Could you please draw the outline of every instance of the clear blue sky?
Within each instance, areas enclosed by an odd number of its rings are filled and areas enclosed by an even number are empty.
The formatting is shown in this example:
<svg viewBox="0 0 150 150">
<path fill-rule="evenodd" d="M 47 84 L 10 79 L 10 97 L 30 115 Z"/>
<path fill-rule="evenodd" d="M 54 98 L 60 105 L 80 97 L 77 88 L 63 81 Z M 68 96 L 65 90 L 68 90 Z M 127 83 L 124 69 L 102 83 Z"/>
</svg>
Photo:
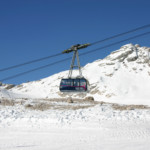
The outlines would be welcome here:
<svg viewBox="0 0 150 150">
<path fill-rule="evenodd" d="M 58 53 L 65 49 L 66 49 L 75 44 L 82 43 L 94 42 L 116 34 L 130 30 L 150 23 L 149 17 L 150 13 L 150 0 L 1 0 L 0 3 L 0 63 L 0 69 L 6 67 L 39 58 Z M 46 77 L 64 70 L 69 69 L 70 61 L 59 64 L 19 77 L 5 82 L 8 83 L 18 84 L 24 82 L 36 80 Z M 150 47 L 150 35 L 117 45 L 82 57 L 80 59 L 82 66 L 95 60 L 103 58 L 109 54 L 110 52 L 120 48 L 120 46 L 130 43 L 136 44 L 137 43 L 141 45 Z M 69 57 L 65 55 L 60 57 L 51 59 L 38 63 L 22 67 L 12 70 L 4 72 L 0 72 L 0 79 L 22 72 L 56 61 Z M 130 36 L 136 35 L 135 33 L 123 37 L 87 48 L 83 52 L 97 48 L 116 41 L 121 40 Z M 150 31 L 150 28 L 137 33 L 141 33 L 146 31 Z"/>
</svg>

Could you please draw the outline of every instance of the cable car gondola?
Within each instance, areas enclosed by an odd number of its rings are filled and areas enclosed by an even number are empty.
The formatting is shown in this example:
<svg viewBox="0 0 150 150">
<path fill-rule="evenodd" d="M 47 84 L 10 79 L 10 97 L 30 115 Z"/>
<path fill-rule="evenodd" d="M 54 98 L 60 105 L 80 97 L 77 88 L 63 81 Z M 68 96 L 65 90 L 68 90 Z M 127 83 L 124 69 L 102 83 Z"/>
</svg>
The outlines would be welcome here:
<svg viewBox="0 0 150 150">
<path fill-rule="evenodd" d="M 70 68 L 68 78 L 61 79 L 60 86 L 60 91 L 63 92 L 86 92 L 87 90 L 88 84 L 87 84 L 88 82 L 82 75 L 80 64 L 78 53 L 78 51 L 76 50 L 89 46 L 89 44 L 84 44 L 82 45 L 78 44 L 71 47 L 72 48 L 63 51 L 62 53 L 69 53 L 73 51 L 74 53 L 72 58 L 72 62 Z M 79 77 L 73 78 L 72 79 L 72 74 L 73 68 L 76 68 L 74 67 L 78 67 L 79 71 Z M 74 66 L 75 58 L 77 58 L 77 66 Z"/>
<path fill-rule="evenodd" d="M 70 91 L 79 92 L 83 92 L 87 91 L 87 80 L 84 78 L 77 78 L 73 79 L 69 78 L 71 79 L 62 79 L 60 85 L 60 91 L 62 92 L 66 92 L 64 91 L 68 92 Z"/>
</svg>

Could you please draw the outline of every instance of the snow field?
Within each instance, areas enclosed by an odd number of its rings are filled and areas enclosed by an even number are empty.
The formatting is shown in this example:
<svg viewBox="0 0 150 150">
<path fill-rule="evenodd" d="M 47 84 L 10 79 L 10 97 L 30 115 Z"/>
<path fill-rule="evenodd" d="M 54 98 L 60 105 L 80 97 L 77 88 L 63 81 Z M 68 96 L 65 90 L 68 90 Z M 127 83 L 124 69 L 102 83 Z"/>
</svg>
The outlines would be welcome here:
<svg viewBox="0 0 150 150">
<path fill-rule="evenodd" d="M 99 127 L 91 126 L 84 126 L 85 124 L 80 125 L 76 123 L 76 126 L 49 127 L 49 128 L 44 127 L 40 128 L 31 127 L 27 126 L 27 127 L 22 126 L 18 127 L 0 128 L 0 149 L 5 150 L 14 150 L 19 149 L 24 150 L 22 149 L 31 150 L 43 150 L 41 149 L 50 150 L 60 150 L 58 149 L 67 150 L 100 150 L 98 149 L 107 150 L 121 150 L 119 149 L 128 150 L 139 150 L 148 149 L 150 145 L 149 141 L 150 139 L 150 121 L 144 122 L 139 121 L 135 122 L 125 122 L 127 121 L 118 122 L 105 120 L 100 123 Z M 45 124 L 48 122 L 44 122 Z"/>
<path fill-rule="evenodd" d="M 39 100 L 29 99 L 22 106 L 19 102 L 13 106 L 0 106 L 0 150 L 15 150 L 19 149 L 24 150 L 43 150 L 41 149 L 50 150 L 60 150 L 58 149 L 67 150 L 100 150 L 98 149 L 107 150 L 121 150 L 119 149 L 128 150 L 141 150 L 146 149 L 150 146 L 149 142 L 150 138 L 150 108 L 144 109 L 120 110 L 115 110 L 112 108 L 112 104 L 106 103 L 96 103 L 94 106 L 91 104 L 95 102 L 79 102 L 68 104 L 66 102 L 58 101 L 58 100 L 51 102 L 57 105 L 67 106 L 76 105 L 85 106 L 92 105 L 91 107 L 74 109 L 71 109 L 67 107 L 64 109 L 57 108 L 57 109 L 52 108 L 44 111 L 30 109 L 23 106 L 27 104 L 33 104 Z"/>
</svg>

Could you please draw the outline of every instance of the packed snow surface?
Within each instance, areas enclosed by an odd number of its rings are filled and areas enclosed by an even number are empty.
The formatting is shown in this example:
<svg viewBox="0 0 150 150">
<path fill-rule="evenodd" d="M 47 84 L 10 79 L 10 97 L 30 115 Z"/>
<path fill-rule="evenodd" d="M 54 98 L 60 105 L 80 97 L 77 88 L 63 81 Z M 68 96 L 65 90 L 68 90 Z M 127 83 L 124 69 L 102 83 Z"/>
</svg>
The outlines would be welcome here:
<svg viewBox="0 0 150 150">
<path fill-rule="evenodd" d="M 113 52 L 108 56 L 102 60 L 98 60 L 88 64 L 82 68 L 83 75 L 89 82 L 88 93 L 74 93 L 66 94 L 59 91 L 59 85 L 62 78 L 66 78 L 68 74 L 68 70 L 40 80 L 26 83 L 13 87 L 11 85 L 1 84 L 0 89 L 0 150 L 71 150 L 148 150 L 150 146 L 150 91 L 149 93 L 150 85 L 150 48 L 144 47 L 137 45 L 128 44 Z M 95 101 L 93 101 L 84 99 L 89 96 L 94 97 Z M 68 103 L 67 98 L 72 96 L 73 100 L 73 103 Z M 74 76 L 76 76 L 78 72 L 74 72 Z"/>
</svg>

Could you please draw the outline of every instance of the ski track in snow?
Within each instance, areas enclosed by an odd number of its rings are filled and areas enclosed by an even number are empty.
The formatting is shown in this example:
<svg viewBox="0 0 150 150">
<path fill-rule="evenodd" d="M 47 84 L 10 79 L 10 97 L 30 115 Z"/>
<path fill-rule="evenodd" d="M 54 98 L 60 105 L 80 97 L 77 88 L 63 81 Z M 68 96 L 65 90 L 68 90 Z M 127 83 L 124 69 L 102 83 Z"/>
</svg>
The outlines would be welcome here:
<svg viewBox="0 0 150 150">
<path fill-rule="evenodd" d="M 104 127 L 94 128 L 89 128 L 79 127 L 75 128 L 71 127 L 58 127 L 60 128 L 53 127 L 49 129 L 45 129 L 26 128 L 24 129 L 20 128 L 18 129 L 14 128 L 0 129 L 0 149 L 5 150 L 27 149 L 28 150 L 43 150 L 41 149 L 50 150 L 60 150 L 58 149 L 67 150 L 100 150 L 98 149 L 106 150 L 110 150 L 108 149 L 115 150 L 124 149 L 139 150 L 148 149 L 150 145 L 149 141 L 150 139 L 150 131 L 149 127 L 150 123 L 146 125 L 142 123 L 136 124 L 132 122 L 133 123 L 124 123 L 126 122 L 119 123 L 105 122 L 105 124 L 100 124 L 105 126 Z"/>
</svg>

